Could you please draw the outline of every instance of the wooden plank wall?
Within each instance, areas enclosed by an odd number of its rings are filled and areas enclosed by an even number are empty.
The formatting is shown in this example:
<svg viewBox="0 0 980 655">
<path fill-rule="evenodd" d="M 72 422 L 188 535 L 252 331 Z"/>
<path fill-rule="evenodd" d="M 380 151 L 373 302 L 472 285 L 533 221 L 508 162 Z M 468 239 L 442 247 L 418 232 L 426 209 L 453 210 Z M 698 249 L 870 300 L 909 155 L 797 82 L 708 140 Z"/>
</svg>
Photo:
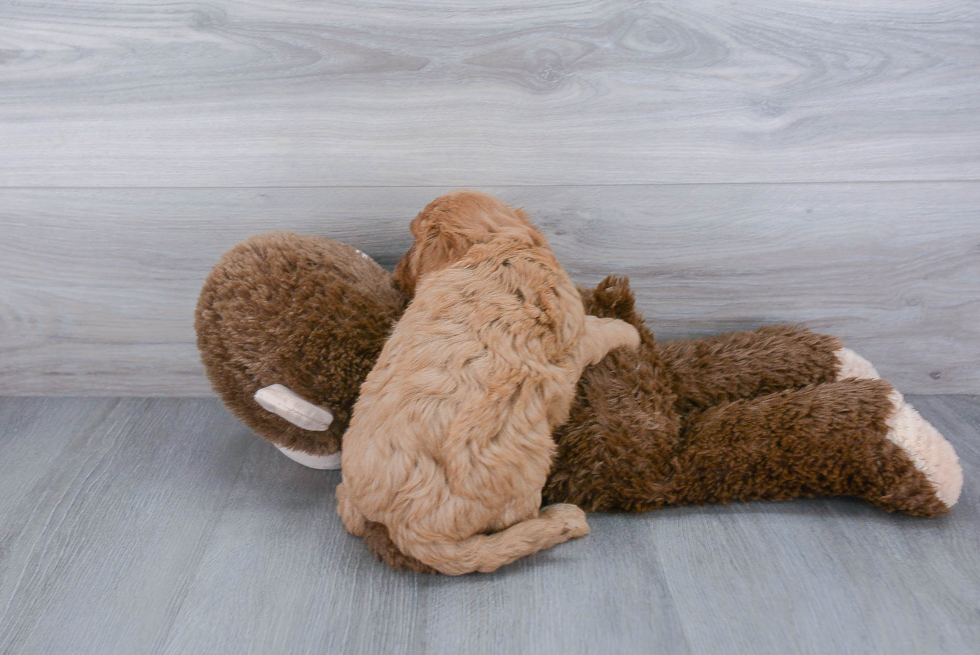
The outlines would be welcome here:
<svg viewBox="0 0 980 655">
<path fill-rule="evenodd" d="M 445 190 L 464 186 L 483 189 L 530 210 L 577 281 L 593 282 L 610 272 L 629 274 L 651 324 L 662 338 L 693 336 L 778 322 L 802 322 L 840 335 L 907 393 L 976 393 L 980 386 L 980 6 L 967 0 L 722 2 L 528 1 L 515 5 L 496 1 L 312 3 L 289 0 L 191 3 L 76 1 L 0 4 L 0 393 L 16 395 L 200 395 L 209 393 L 193 344 L 192 308 L 204 275 L 222 252 L 251 233 L 283 228 L 340 238 L 390 266 L 408 245 L 407 223 L 426 202 Z"/>
</svg>

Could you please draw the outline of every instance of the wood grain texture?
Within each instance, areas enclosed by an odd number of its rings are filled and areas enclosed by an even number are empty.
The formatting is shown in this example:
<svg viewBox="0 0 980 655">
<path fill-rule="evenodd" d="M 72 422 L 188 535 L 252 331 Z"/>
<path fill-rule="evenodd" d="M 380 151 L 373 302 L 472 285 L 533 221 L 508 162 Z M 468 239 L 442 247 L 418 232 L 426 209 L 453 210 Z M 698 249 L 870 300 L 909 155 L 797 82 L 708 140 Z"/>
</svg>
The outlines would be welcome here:
<svg viewBox="0 0 980 655">
<path fill-rule="evenodd" d="M 593 284 L 610 272 L 629 275 L 649 322 L 660 339 L 697 336 L 776 323 L 805 322 L 822 331 L 838 334 L 905 392 L 977 392 L 980 381 L 980 183 L 921 183 L 917 184 L 671 185 L 611 187 L 489 187 L 484 189 L 529 210 L 576 281 Z M 324 235 L 355 245 L 390 268 L 409 245 L 408 223 L 418 210 L 446 188 L 364 189 L 25 189 L 0 191 L 0 393 L 72 395 L 201 395 L 210 393 L 194 346 L 193 306 L 207 272 L 225 250 L 252 234 L 279 228 Z"/>
<path fill-rule="evenodd" d="M 584 653 L 890 653 L 972 653 L 980 639 L 980 553 L 975 546 L 980 529 L 980 396 L 916 396 L 908 399 L 952 441 L 962 460 L 966 481 L 960 502 L 950 516 L 929 520 L 886 514 L 860 501 L 833 499 L 663 510 L 640 516 L 590 514 L 592 534 L 520 561 L 493 574 L 450 578 L 391 573 L 343 530 L 332 498 L 340 473 L 303 469 L 245 430 L 214 399 L 0 399 L 0 653 L 231 653 Z"/>
<path fill-rule="evenodd" d="M 0 463 L 2 467 L 0 511 L 0 653 L 140 653 L 165 631 L 178 607 L 172 604 L 196 570 L 217 518 L 242 465 L 250 435 L 211 400 L 179 401 L 79 399 L 0 399 Z"/>
<path fill-rule="evenodd" d="M 272 0 L 191 2 L 60 0 L 42 3 L 5 2 L 0 11 L 0 186 L 338 186 L 949 180 L 980 180 L 980 5 L 969 1 L 809 0 L 659 3 L 628 0 L 423 2 L 387 0 L 354 3 Z"/>
</svg>

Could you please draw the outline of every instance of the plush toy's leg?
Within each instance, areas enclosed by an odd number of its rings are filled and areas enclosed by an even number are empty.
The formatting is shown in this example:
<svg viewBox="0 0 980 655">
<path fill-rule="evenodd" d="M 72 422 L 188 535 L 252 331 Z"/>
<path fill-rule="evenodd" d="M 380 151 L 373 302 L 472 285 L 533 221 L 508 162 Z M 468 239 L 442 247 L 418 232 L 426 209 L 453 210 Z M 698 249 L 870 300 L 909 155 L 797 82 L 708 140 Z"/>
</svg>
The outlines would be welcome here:
<svg viewBox="0 0 980 655">
<path fill-rule="evenodd" d="M 933 516 L 947 512 L 957 502 L 963 479 L 955 452 L 947 441 L 883 381 L 848 379 L 725 404 L 687 417 L 675 461 L 676 472 L 664 491 L 664 504 L 690 504 L 758 500 L 783 500 L 812 495 L 847 495 L 861 497 L 889 511 L 897 510 L 920 516 Z"/>
<path fill-rule="evenodd" d="M 814 383 L 829 382 L 847 377 L 878 378 L 877 374 L 869 363 L 852 351 L 842 347 L 838 339 L 832 336 L 816 334 L 803 327 L 782 325 L 688 341 L 677 341 L 660 344 L 658 348 L 661 358 L 674 375 L 674 387 L 678 397 L 678 409 L 683 412 L 706 409 L 720 403 L 755 397 L 787 389 L 797 389 Z"/>
</svg>

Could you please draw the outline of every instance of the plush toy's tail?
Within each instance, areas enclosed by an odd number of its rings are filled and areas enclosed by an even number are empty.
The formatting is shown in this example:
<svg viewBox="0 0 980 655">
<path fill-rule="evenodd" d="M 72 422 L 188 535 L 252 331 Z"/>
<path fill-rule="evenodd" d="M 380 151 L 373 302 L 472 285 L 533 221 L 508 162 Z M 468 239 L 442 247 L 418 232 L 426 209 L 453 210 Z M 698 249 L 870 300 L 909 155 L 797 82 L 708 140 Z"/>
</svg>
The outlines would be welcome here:
<svg viewBox="0 0 980 655">
<path fill-rule="evenodd" d="M 587 535 L 589 531 L 584 512 L 578 506 L 566 504 L 556 504 L 543 509 L 537 517 L 518 523 L 491 535 L 475 535 L 459 542 L 451 543 L 428 542 L 424 543 L 401 539 L 401 546 L 406 554 L 446 575 L 459 575 L 476 571 L 491 572 L 502 566 L 573 538 Z"/>
</svg>

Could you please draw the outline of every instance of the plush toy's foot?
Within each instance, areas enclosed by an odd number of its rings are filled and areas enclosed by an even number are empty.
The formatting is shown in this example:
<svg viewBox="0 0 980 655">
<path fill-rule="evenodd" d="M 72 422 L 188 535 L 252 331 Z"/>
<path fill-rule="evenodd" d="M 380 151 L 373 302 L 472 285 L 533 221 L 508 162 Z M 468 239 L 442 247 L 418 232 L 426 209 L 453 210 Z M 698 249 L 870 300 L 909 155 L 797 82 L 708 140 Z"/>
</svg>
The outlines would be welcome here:
<svg viewBox="0 0 980 655">
<path fill-rule="evenodd" d="M 324 455 L 318 456 L 276 445 L 276 448 L 290 459 L 304 466 L 315 469 L 322 470 L 336 470 L 341 468 L 341 453 L 337 452 L 329 455 Z"/>
<path fill-rule="evenodd" d="M 303 429 L 313 431 L 326 431 L 334 419 L 330 412 L 307 401 L 288 388 L 280 384 L 274 384 L 258 390 L 254 396 L 255 401 L 266 410 L 278 415 L 293 424 Z"/>
<path fill-rule="evenodd" d="M 880 376 L 872 364 L 867 360 L 849 348 L 841 348 L 833 352 L 840 364 L 840 369 L 837 375 L 837 381 L 849 378 L 866 379 L 880 379 Z"/>
<path fill-rule="evenodd" d="M 962 486 L 962 472 L 956 453 L 947 440 L 912 407 L 908 404 L 897 390 L 893 390 L 888 397 L 895 409 L 886 422 L 889 429 L 886 438 L 901 449 L 934 488 L 936 497 L 948 510 L 958 501 Z M 846 347 L 833 352 L 841 365 L 836 379 L 841 380 L 849 378 L 866 379 L 880 379 L 880 375 L 869 361 Z"/>
<path fill-rule="evenodd" d="M 889 397 L 895 409 L 894 413 L 886 420 L 889 430 L 886 437 L 907 455 L 917 470 L 922 472 L 935 489 L 936 497 L 947 509 L 955 505 L 960 495 L 963 481 L 961 468 L 956 454 L 950 443 L 912 407 L 907 403 L 897 391 L 892 391 Z"/>
</svg>

